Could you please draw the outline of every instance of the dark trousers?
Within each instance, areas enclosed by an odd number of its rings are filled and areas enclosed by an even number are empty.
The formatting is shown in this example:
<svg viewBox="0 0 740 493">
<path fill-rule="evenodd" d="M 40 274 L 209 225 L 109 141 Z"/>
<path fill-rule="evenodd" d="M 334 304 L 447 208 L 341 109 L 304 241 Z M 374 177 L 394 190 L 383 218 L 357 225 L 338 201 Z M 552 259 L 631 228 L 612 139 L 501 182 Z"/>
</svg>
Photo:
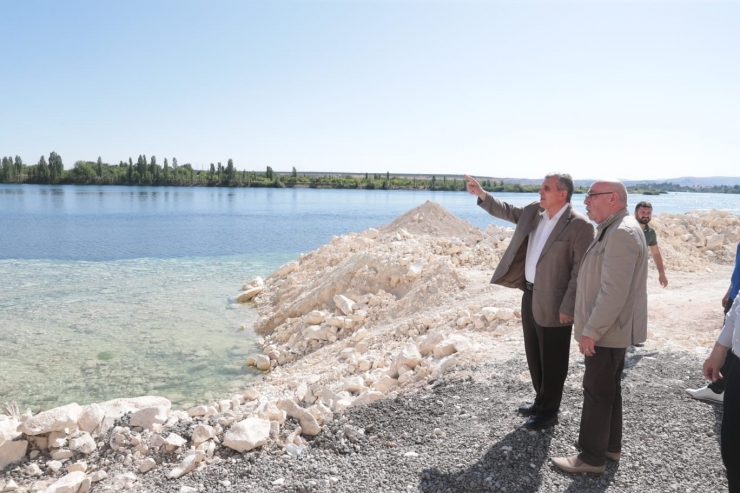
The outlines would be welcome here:
<svg viewBox="0 0 740 493">
<path fill-rule="evenodd" d="M 718 394 L 724 392 L 726 382 L 725 377 L 730 373 L 730 369 L 732 364 L 733 356 L 731 351 L 728 351 L 725 361 L 719 373 L 724 377 L 719 379 L 715 382 L 711 382 L 708 386 L 711 390 Z M 734 300 L 731 297 L 726 303 L 724 308 L 725 320 L 727 314 L 731 308 Z"/>
<path fill-rule="evenodd" d="M 582 451 L 579 455 L 580 459 L 588 464 L 595 466 L 604 465 L 606 461 L 605 452 L 621 453 L 622 427 L 622 410 L 621 377 L 624 368 L 626 349 L 622 348 L 609 348 L 596 346 L 594 356 L 585 357 L 585 370 L 583 382 L 584 394 L 584 400 L 578 441 Z"/>
<path fill-rule="evenodd" d="M 732 360 L 731 369 L 725 377 L 726 382 L 723 406 L 723 416 L 721 428 L 721 450 L 723 462 L 727 471 L 729 493 L 740 493 L 740 359 L 728 350 L 728 354 Z"/>
<path fill-rule="evenodd" d="M 563 388 L 567 375 L 572 326 L 558 327 L 541 327 L 535 321 L 532 312 L 532 291 L 526 289 L 522 298 L 522 319 L 523 333 L 526 357 L 533 386 L 536 393 L 535 403 L 538 407 L 538 414 L 547 415 L 557 414 L 562 398 Z"/>
</svg>

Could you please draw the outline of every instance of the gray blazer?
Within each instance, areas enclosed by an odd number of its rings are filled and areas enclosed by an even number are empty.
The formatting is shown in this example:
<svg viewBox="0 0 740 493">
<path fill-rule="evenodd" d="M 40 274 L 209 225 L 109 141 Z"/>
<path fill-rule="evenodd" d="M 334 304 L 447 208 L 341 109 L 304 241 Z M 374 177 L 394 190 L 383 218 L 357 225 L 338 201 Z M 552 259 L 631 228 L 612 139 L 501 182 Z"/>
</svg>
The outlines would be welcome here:
<svg viewBox="0 0 740 493">
<path fill-rule="evenodd" d="M 594 227 L 586 217 L 574 210 L 569 204 L 553 230 L 545 244 L 537 263 L 535 283 L 533 291 L 532 309 L 535 322 L 542 327 L 567 326 L 559 321 L 559 312 L 573 318 L 576 295 L 576 285 L 581 259 L 594 238 Z M 516 224 L 515 232 L 508 247 L 494 272 L 491 283 L 513 288 L 525 289 L 525 262 L 528 242 L 534 234 L 541 218 L 539 202 L 534 202 L 524 207 L 518 207 L 499 200 L 488 194 L 485 200 L 478 199 L 478 205 L 492 215 Z"/>
<path fill-rule="evenodd" d="M 633 344 L 645 342 L 647 334 L 647 280 L 648 258 L 645 236 L 638 222 L 625 209 L 608 218 L 598 226 L 596 237 L 583 258 L 577 289 L 574 337 L 578 340 L 584 335 L 595 340 L 595 346 L 614 348 L 626 348 Z"/>
</svg>

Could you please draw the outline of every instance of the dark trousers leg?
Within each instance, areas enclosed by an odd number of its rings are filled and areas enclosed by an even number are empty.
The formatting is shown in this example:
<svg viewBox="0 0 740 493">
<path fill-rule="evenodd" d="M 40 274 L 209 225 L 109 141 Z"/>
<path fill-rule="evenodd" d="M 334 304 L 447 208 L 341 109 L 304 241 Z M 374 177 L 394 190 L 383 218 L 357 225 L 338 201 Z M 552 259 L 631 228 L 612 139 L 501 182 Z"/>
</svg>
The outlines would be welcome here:
<svg viewBox="0 0 740 493">
<path fill-rule="evenodd" d="M 622 428 L 622 411 L 621 378 L 624 367 L 626 348 L 608 348 L 596 346 L 594 356 L 585 357 L 585 370 L 583 383 L 584 393 L 584 400 L 579 437 L 579 441 L 582 451 L 579 455 L 580 459 L 593 466 L 600 466 L 606 464 L 605 452 L 621 452 Z"/>
<path fill-rule="evenodd" d="M 572 326 L 558 327 L 542 327 L 535 322 L 532 312 L 532 292 L 527 290 L 524 294 L 522 300 L 522 323 L 526 357 L 533 385 L 536 395 L 535 403 L 540 407 L 540 413 L 549 414 L 557 414 L 562 398 L 563 388 L 567 375 Z"/>
<path fill-rule="evenodd" d="M 726 383 L 726 376 L 730 373 L 732 365 L 733 359 L 732 351 L 728 351 L 728 353 L 722 366 L 720 372 L 723 377 L 714 382 L 711 383 L 707 386 L 716 393 L 721 393 L 725 391 Z"/>
<path fill-rule="evenodd" d="M 727 470 L 729 493 L 740 493 L 740 360 L 729 351 L 727 355 L 731 355 L 732 363 L 730 371 L 725 377 L 726 383 L 723 407 L 723 416 L 721 428 L 721 451 L 724 464 Z"/>
</svg>

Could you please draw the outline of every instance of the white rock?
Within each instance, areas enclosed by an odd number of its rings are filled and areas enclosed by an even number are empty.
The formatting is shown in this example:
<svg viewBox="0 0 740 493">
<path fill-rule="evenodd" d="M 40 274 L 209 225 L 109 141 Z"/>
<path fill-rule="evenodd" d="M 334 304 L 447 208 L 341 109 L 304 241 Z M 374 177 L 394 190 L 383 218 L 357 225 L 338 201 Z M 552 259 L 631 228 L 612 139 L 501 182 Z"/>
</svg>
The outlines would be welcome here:
<svg viewBox="0 0 740 493">
<path fill-rule="evenodd" d="M 363 237 L 371 239 L 376 239 L 379 235 L 379 231 L 374 228 L 370 228 L 361 233 Z"/>
<path fill-rule="evenodd" d="M 253 287 L 246 290 L 240 294 L 236 298 L 236 302 L 243 303 L 250 301 L 256 296 L 260 294 L 263 290 L 263 287 Z"/>
<path fill-rule="evenodd" d="M 372 386 L 374 389 L 384 394 L 388 392 L 392 388 L 398 384 L 398 380 L 386 375 L 374 383 Z"/>
<path fill-rule="evenodd" d="M 17 430 L 28 435 L 38 435 L 63 430 L 64 428 L 76 426 L 79 418 L 82 413 L 82 407 L 75 403 L 42 412 L 21 423 Z"/>
<path fill-rule="evenodd" d="M 366 405 L 383 398 L 384 394 L 379 391 L 375 391 L 369 390 L 361 393 L 355 400 L 353 405 Z"/>
<path fill-rule="evenodd" d="M 168 451 L 172 451 L 176 449 L 181 447 L 187 443 L 186 439 L 175 433 L 170 433 L 167 437 L 164 442 L 165 446 Z"/>
<path fill-rule="evenodd" d="M 161 406 L 167 408 L 168 412 L 171 408 L 171 403 L 167 398 L 156 396 L 143 396 L 132 398 L 120 398 L 107 401 L 99 404 L 105 413 L 105 417 L 102 422 L 98 431 L 102 433 L 106 431 L 113 425 L 114 421 L 129 412 L 135 412 L 142 409 Z"/>
<path fill-rule="evenodd" d="M 331 330 L 331 326 L 327 325 L 310 325 L 304 329 L 302 333 L 305 338 L 309 340 L 314 340 L 327 341 L 333 333 Z"/>
<path fill-rule="evenodd" d="M 270 369 L 271 365 L 270 358 L 263 354 L 255 356 L 255 365 L 258 369 L 262 371 L 266 371 Z"/>
<path fill-rule="evenodd" d="M 431 378 L 436 379 L 443 375 L 448 369 L 458 364 L 457 356 L 453 355 L 444 358 L 437 364 L 432 373 Z"/>
<path fill-rule="evenodd" d="M 139 472 L 144 473 L 145 473 L 151 470 L 155 467 L 156 467 L 156 461 L 152 458 L 146 458 L 146 459 L 142 461 L 139 465 Z"/>
<path fill-rule="evenodd" d="M 11 464 L 19 462 L 24 459 L 28 446 L 28 442 L 25 440 L 21 440 L 17 441 L 6 441 L 0 445 L 0 471 Z"/>
<path fill-rule="evenodd" d="M 146 408 L 135 412 L 131 415 L 130 426 L 135 427 L 139 427 L 150 430 L 153 429 L 153 424 L 164 424 L 168 417 L 169 408 L 161 406 L 156 407 Z"/>
<path fill-rule="evenodd" d="M 287 415 L 298 420 L 302 429 L 303 434 L 311 436 L 315 436 L 319 434 L 320 428 L 315 418 L 305 409 L 300 407 L 295 401 L 289 399 L 285 399 L 278 402 L 277 407 L 286 412 Z"/>
<path fill-rule="evenodd" d="M 364 382 L 362 378 L 358 376 L 354 377 L 349 377 L 344 380 L 342 384 L 344 390 L 354 393 L 358 393 L 362 391 L 365 387 Z"/>
<path fill-rule="evenodd" d="M 50 448 L 60 448 L 67 444 L 67 434 L 66 429 L 62 431 L 51 432 L 47 438 L 47 446 Z"/>
<path fill-rule="evenodd" d="M 62 477 L 48 487 L 43 493 L 77 493 L 81 485 L 85 479 L 85 473 L 80 471 L 75 471 Z"/>
<path fill-rule="evenodd" d="M 212 426 L 205 424 L 199 424 L 194 430 L 192 434 L 192 441 L 196 446 L 216 436 L 216 431 Z"/>
<path fill-rule="evenodd" d="M 248 418 L 232 426 L 224 435 L 223 444 L 228 447 L 239 452 L 247 451 L 263 445 L 268 442 L 270 431 L 270 421 L 257 418 Z"/>
<path fill-rule="evenodd" d="M 482 307 L 481 311 L 483 315 L 489 323 L 493 321 L 497 318 L 498 308 L 492 307 Z"/>
<path fill-rule="evenodd" d="M 306 315 L 304 321 L 306 325 L 314 325 L 321 324 L 324 319 L 324 314 L 317 310 L 313 310 Z"/>
<path fill-rule="evenodd" d="M 368 330 L 364 328 L 361 328 L 354 332 L 352 336 L 352 341 L 357 342 L 361 341 L 363 339 L 368 336 Z"/>
<path fill-rule="evenodd" d="M 108 475 L 106 471 L 104 470 L 97 470 L 90 475 L 90 479 L 94 482 L 98 482 L 107 479 Z"/>
<path fill-rule="evenodd" d="M 202 405 L 198 406 L 196 406 L 188 410 L 188 416 L 193 417 L 198 417 L 205 416 L 208 410 L 208 406 Z"/>
<path fill-rule="evenodd" d="M 47 468 L 51 470 L 54 474 L 58 472 L 62 469 L 63 465 L 61 461 L 57 460 L 51 460 L 46 463 Z"/>
<path fill-rule="evenodd" d="M 282 277 L 295 271 L 298 270 L 299 266 L 298 262 L 292 261 L 278 268 L 273 275 L 278 277 Z"/>
<path fill-rule="evenodd" d="M 352 315 L 353 307 L 355 306 L 355 302 L 345 296 L 341 295 L 336 295 L 332 298 L 337 308 L 345 315 Z"/>
<path fill-rule="evenodd" d="M 70 440 L 69 446 L 71 451 L 78 451 L 85 454 L 89 454 L 97 448 L 95 441 L 91 435 L 87 432 L 81 432 L 79 436 L 74 438 Z"/>
<path fill-rule="evenodd" d="M 40 468 L 37 463 L 31 463 L 25 468 L 24 472 L 29 476 L 39 476 L 43 474 L 43 472 Z"/>
<path fill-rule="evenodd" d="M 177 479 L 192 471 L 197 467 L 198 463 L 202 461 L 205 454 L 197 452 L 195 454 L 189 455 L 184 458 L 179 465 L 171 470 L 167 474 L 168 479 Z"/>
<path fill-rule="evenodd" d="M 16 482 L 12 479 L 10 479 L 4 487 L 2 491 L 3 492 L 12 492 L 17 490 L 18 486 Z"/>
<path fill-rule="evenodd" d="M 497 318 L 503 321 L 507 321 L 512 319 L 515 318 L 515 314 L 512 310 L 500 309 L 497 313 Z"/>
<path fill-rule="evenodd" d="M 417 279 L 421 274 L 423 269 L 424 263 L 423 259 L 417 259 L 409 268 L 406 275 L 411 279 Z"/>
<path fill-rule="evenodd" d="M 405 345 L 395 358 L 391 366 L 391 375 L 398 375 L 402 366 L 406 366 L 408 368 L 413 370 L 418 365 L 422 358 L 419 350 L 413 345 Z"/>
<path fill-rule="evenodd" d="M 55 449 L 51 451 L 50 456 L 52 459 L 61 461 L 69 458 L 73 457 L 74 453 L 70 450 L 64 449 Z"/>
<path fill-rule="evenodd" d="M 10 417 L 0 414 L 0 445 L 6 441 L 13 440 L 18 437 L 20 437 L 22 433 L 17 430 L 19 423 L 19 421 L 13 417 Z"/>
<path fill-rule="evenodd" d="M 87 469 L 87 463 L 83 461 L 79 461 L 67 467 L 67 472 L 69 473 L 77 471 L 85 472 Z"/>
<path fill-rule="evenodd" d="M 325 323 L 328 325 L 339 328 L 341 329 L 344 325 L 345 321 L 345 318 L 341 316 L 337 316 L 339 317 L 327 317 Z"/>
<path fill-rule="evenodd" d="M 456 352 L 460 352 L 470 348 L 471 344 L 470 340 L 466 337 L 459 334 L 451 334 L 435 347 L 433 352 L 435 357 L 442 358 L 450 355 Z"/>
<path fill-rule="evenodd" d="M 439 343 L 444 339 L 444 335 L 439 332 L 431 332 L 425 337 L 419 345 L 418 348 L 421 355 L 426 356 L 432 353 Z"/>
<path fill-rule="evenodd" d="M 307 409 L 307 410 L 316 420 L 319 425 L 331 422 L 333 419 L 333 412 L 326 406 L 323 403 L 319 402 L 314 405 Z"/>
</svg>

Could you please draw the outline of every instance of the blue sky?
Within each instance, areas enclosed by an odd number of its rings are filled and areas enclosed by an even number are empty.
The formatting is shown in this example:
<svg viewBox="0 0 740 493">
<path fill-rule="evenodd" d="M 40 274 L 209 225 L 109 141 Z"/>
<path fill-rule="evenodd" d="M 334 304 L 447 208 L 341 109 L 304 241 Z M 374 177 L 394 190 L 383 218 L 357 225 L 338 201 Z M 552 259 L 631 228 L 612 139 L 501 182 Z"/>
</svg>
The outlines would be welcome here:
<svg viewBox="0 0 740 493">
<path fill-rule="evenodd" d="M 733 2 L 625 1 L 340 1 L 64 1 L 0 1 L 0 108 L 0 155 L 19 155 L 29 164 L 56 150 L 68 168 L 79 159 L 116 163 L 143 154 L 203 167 L 232 158 L 238 169 L 261 170 L 270 165 L 276 170 L 417 173 L 466 173 L 483 176 L 539 178 L 549 171 L 568 171 L 578 179 L 605 177 L 651 179 L 684 176 L 740 176 L 740 4 Z"/>
</svg>

